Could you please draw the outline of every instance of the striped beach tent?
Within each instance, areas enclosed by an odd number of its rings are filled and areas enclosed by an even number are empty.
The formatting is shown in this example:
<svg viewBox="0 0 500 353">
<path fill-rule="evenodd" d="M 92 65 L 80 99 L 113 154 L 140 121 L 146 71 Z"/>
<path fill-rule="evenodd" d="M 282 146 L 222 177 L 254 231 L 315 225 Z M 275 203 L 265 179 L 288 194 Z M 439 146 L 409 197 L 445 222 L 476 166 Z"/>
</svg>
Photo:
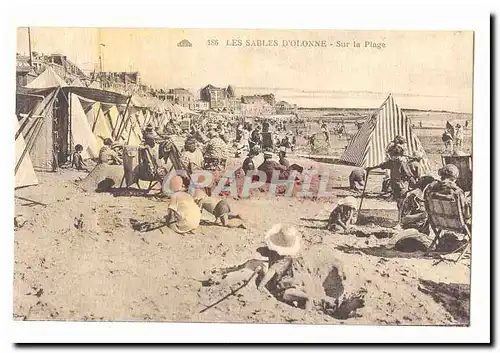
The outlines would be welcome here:
<svg viewBox="0 0 500 353">
<path fill-rule="evenodd" d="M 393 140 L 398 135 L 405 137 L 407 141 L 407 152 L 410 157 L 417 151 L 421 152 L 423 156 L 422 166 L 424 170 L 430 170 L 429 162 L 424 149 L 418 138 L 412 129 L 410 120 L 399 107 L 395 102 L 391 93 L 378 110 L 369 118 L 365 122 L 351 140 L 340 160 L 346 163 L 362 167 L 373 167 L 383 162 L 387 159 L 386 154 L 386 150 L 388 146 Z"/>
</svg>

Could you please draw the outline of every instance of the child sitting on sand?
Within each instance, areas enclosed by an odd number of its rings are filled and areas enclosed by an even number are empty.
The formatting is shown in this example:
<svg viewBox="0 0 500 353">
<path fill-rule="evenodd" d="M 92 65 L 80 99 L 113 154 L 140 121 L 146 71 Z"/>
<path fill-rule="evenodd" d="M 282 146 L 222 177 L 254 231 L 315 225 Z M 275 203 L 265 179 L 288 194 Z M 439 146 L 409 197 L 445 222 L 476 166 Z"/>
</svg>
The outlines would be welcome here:
<svg viewBox="0 0 500 353">
<path fill-rule="evenodd" d="M 196 189 L 193 194 L 194 202 L 199 206 L 201 211 L 205 210 L 206 211 L 211 214 L 215 217 L 215 225 L 219 222 L 224 226 L 232 228 L 242 228 L 246 229 L 246 227 L 242 221 L 241 217 L 238 215 L 232 215 L 230 207 L 226 200 L 224 199 L 218 201 L 216 198 L 210 197 L 201 189 Z"/>
<path fill-rule="evenodd" d="M 270 251 L 268 255 L 269 266 L 263 278 L 258 286 L 259 290 L 263 291 L 267 286 L 272 294 L 279 300 L 291 305 L 305 309 L 311 309 L 313 305 L 313 300 L 309 297 L 308 293 L 312 285 L 312 280 L 302 260 L 298 255 L 301 247 L 300 242 L 300 236 L 294 227 L 284 226 L 277 224 L 270 229 L 266 235 L 266 243 L 267 247 Z"/>
<path fill-rule="evenodd" d="M 329 218 L 327 228 L 328 230 L 336 232 L 343 232 L 347 231 L 354 222 L 354 215 L 357 208 L 357 201 L 353 196 L 349 196 L 345 198 L 340 200 L 339 200 L 336 207 L 332 211 Z"/>
<path fill-rule="evenodd" d="M 86 166 L 83 160 L 81 153 L 83 151 L 83 147 L 81 144 L 77 144 L 75 147 L 75 151 L 72 157 L 72 164 L 71 166 L 76 168 L 78 170 L 87 170 L 87 169 L 83 167 Z"/>
</svg>

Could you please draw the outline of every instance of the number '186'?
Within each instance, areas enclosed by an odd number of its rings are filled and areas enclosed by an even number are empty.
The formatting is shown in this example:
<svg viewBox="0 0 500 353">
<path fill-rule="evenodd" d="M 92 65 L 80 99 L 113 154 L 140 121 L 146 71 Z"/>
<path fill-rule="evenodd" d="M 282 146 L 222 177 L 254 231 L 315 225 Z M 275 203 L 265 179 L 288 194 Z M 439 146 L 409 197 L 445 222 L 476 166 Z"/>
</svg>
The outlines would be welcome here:
<svg viewBox="0 0 500 353">
<path fill-rule="evenodd" d="M 210 39 L 208 40 L 207 41 L 207 45 L 210 46 L 218 46 L 219 43 L 217 39 Z"/>
</svg>

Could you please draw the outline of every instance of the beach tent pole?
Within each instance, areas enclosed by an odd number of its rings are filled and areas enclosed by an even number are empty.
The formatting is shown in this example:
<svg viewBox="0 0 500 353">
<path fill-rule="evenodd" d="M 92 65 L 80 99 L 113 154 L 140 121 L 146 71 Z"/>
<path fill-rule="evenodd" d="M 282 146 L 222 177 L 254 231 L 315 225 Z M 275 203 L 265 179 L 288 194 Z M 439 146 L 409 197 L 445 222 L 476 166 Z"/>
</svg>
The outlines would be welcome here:
<svg viewBox="0 0 500 353">
<path fill-rule="evenodd" d="M 120 123 L 116 132 L 116 136 L 113 138 L 116 140 L 118 140 L 118 138 L 121 134 L 124 131 L 121 131 L 124 126 L 124 122 L 126 118 L 126 114 L 131 100 L 132 96 L 129 96 L 126 107 L 122 115 L 122 119 L 121 119 Z M 113 129 L 112 136 L 114 135 L 115 131 L 115 129 Z M 116 126 L 115 127 L 116 129 Z"/>
<path fill-rule="evenodd" d="M 96 125 L 99 118 L 99 115 L 102 110 L 102 106 L 100 102 L 99 105 L 99 107 L 96 115 L 95 115 L 93 124 L 92 128 L 92 132 L 96 131 L 95 130 Z M 95 104 L 98 102 L 94 103 Z"/>
<path fill-rule="evenodd" d="M 16 174 L 27 152 L 31 151 L 31 150 L 40 132 L 43 125 L 43 120 L 44 120 L 40 115 L 35 122 L 32 124 L 36 125 L 34 128 L 33 133 L 29 138 L 23 151 L 15 167 L 15 172 Z"/>
<path fill-rule="evenodd" d="M 359 216 L 362 206 L 363 201 L 364 199 L 366 187 L 368 182 L 369 172 L 368 170 L 366 173 L 366 178 L 365 182 L 361 196 L 360 202 L 357 213 L 358 219 L 359 221 Z"/>
<path fill-rule="evenodd" d="M 71 92 L 68 92 L 68 112 L 69 120 L 68 124 L 69 136 L 69 149 L 71 155 L 73 143 L 72 128 L 72 123 L 71 96 Z"/>
</svg>

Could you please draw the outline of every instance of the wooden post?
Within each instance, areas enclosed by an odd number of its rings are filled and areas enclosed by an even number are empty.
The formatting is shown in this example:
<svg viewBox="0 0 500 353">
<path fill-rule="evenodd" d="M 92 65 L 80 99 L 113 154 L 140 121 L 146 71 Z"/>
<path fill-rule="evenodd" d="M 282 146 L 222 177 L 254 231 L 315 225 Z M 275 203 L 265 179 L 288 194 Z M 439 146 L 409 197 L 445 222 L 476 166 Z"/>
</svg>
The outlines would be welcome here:
<svg viewBox="0 0 500 353">
<path fill-rule="evenodd" d="M 366 174 L 365 184 L 364 185 L 361 197 L 360 202 L 357 213 L 358 221 L 359 221 L 360 210 L 361 210 L 364 197 L 367 184 L 368 183 L 369 171 L 367 171 Z"/>
</svg>

